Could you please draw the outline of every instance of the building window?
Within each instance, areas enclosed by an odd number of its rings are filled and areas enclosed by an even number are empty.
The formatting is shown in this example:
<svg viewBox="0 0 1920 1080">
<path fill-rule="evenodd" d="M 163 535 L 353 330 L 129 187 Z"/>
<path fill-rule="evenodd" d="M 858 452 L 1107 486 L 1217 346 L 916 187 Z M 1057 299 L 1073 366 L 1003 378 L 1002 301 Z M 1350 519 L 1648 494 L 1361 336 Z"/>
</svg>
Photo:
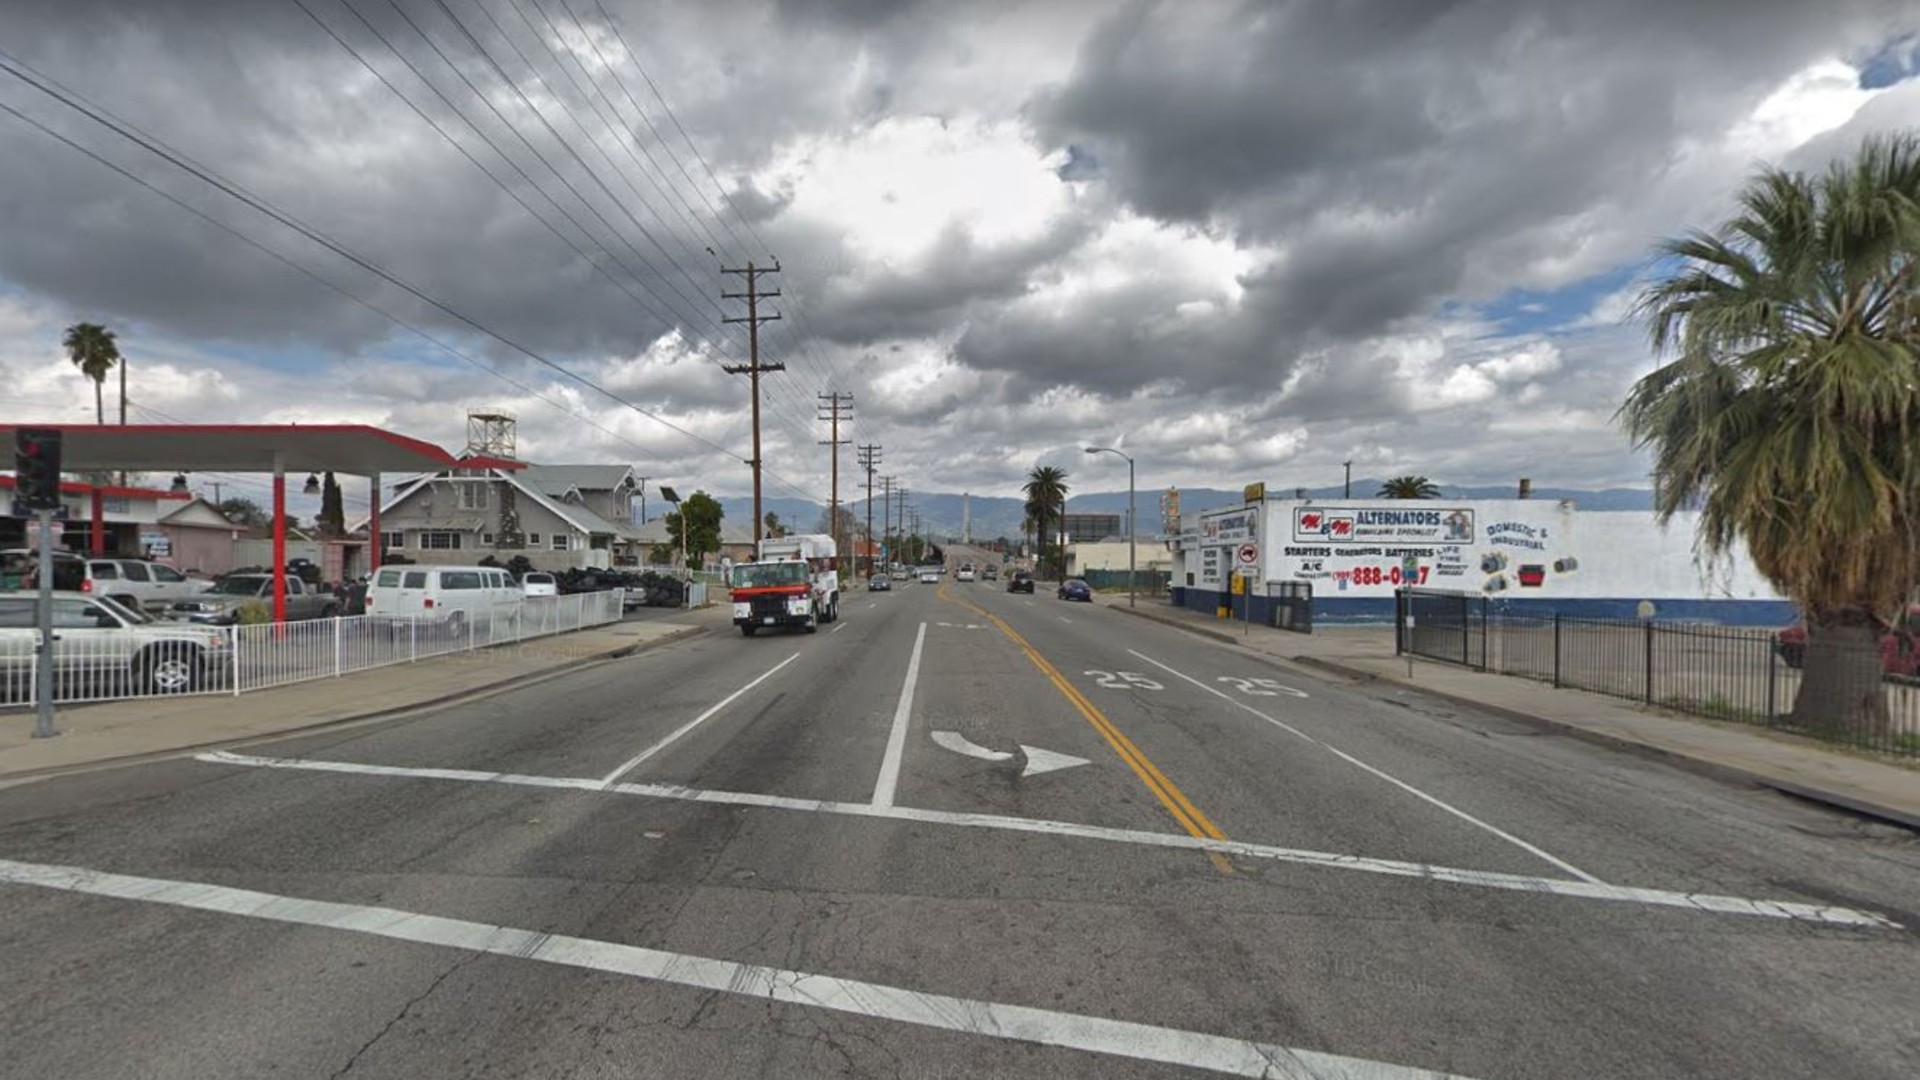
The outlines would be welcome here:
<svg viewBox="0 0 1920 1080">
<path fill-rule="evenodd" d="M 536 532 L 530 532 L 526 534 L 526 543 L 529 548 L 538 548 L 541 543 L 541 534 Z"/>
<path fill-rule="evenodd" d="M 420 550 L 457 550 L 461 548 L 461 534 L 455 531 L 439 530 L 423 530 L 418 535 Z"/>
<path fill-rule="evenodd" d="M 551 546 L 553 551 L 565 551 L 569 549 L 568 535 L 564 533 L 554 533 L 551 539 Z"/>
<path fill-rule="evenodd" d="M 383 550 L 394 551 L 405 549 L 405 533 L 401 531 L 382 531 L 381 536 L 381 542 Z"/>
<path fill-rule="evenodd" d="M 486 510 L 489 504 L 488 485 L 484 483 L 460 483 L 455 485 L 459 493 L 458 503 L 461 510 Z"/>
<path fill-rule="evenodd" d="M 482 538 L 483 546 L 490 547 L 495 546 L 495 534 L 490 532 L 482 533 Z"/>
</svg>

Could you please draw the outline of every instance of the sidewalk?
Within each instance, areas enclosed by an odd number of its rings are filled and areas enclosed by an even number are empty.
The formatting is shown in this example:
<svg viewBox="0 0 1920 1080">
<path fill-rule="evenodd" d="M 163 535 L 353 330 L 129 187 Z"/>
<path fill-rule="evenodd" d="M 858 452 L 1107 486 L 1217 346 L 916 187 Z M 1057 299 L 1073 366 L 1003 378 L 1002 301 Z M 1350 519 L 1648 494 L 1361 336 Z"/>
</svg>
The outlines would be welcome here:
<svg viewBox="0 0 1920 1080">
<path fill-rule="evenodd" d="M 1130 611 L 1125 597 L 1101 596 L 1100 601 L 1116 610 L 1173 625 L 1228 644 L 1356 679 L 1391 683 L 1603 744 L 1652 753 L 1696 770 L 1739 779 L 1920 829 L 1920 770 L 1823 746 L 1785 734 L 1668 714 L 1600 695 L 1428 661 L 1395 656 L 1392 626 L 1320 628 L 1310 635 L 1232 622 L 1173 607 L 1162 599 L 1143 600 Z"/>
<path fill-rule="evenodd" d="M 618 657 L 725 625 L 731 608 L 716 605 L 667 618 L 624 622 L 518 643 L 383 667 L 336 678 L 318 679 L 240 695 L 213 694 L 65 706 L 55 716 L 61 735 L 47 739 L 31 739 L 35 718 L 32 710 L 0 714 L 0 783 L 107 763 L 128 762 L 384 716 L 473 697 L 604 658 Z"/>
</svg>

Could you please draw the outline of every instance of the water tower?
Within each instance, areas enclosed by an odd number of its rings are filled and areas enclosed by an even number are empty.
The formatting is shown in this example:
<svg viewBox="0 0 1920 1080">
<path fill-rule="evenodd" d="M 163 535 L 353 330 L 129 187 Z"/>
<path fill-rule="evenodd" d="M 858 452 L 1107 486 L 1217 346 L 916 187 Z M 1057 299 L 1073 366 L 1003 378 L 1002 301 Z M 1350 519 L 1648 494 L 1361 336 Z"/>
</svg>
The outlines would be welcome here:
<svg viewBox="0 0 1920 1080">
<path fill-rule="evenodd" d="M 469 411 L 467 415 L 467 437 L 466 454 L 471 455 L 483 455 L 517 460 L 515 417 L 502 411 Z"/>
</svg>

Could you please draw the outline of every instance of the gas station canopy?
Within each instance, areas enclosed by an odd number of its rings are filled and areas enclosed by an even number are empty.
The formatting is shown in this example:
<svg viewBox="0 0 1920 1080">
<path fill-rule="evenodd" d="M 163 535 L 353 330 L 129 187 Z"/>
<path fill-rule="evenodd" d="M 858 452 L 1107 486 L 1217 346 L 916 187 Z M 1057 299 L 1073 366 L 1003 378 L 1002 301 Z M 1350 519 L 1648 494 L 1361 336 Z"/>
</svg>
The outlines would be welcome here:
<svg viewBox="0 0 1920 1080">
<path fill-rule="evenodd" d="M 390 472 L 427 472 L 456 467 L 523 468 L 522 463 L 490 458 L 461 459 L 430 443 L 368 425 L 239 424 L 235 425 L 121 425 L 0 423 L 0 445 L 11 446 L 16 427 L 46 427 L 62 433 L 62 470 L 73 472 L 116 470 L 165 471 L 283 472 L 332 471 L 368 477 Z"/>
</svg>

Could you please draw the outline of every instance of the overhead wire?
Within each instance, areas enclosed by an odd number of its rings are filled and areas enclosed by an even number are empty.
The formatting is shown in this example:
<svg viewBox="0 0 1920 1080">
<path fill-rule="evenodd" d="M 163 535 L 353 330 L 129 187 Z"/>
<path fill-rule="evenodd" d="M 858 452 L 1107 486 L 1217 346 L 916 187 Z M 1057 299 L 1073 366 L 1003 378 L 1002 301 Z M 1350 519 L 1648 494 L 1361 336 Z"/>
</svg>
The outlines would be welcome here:
<svg viewBox="0 0 1920 1080">
<path fill-rule="evenodd" d="M 573 372 L 549 358 L 505 336 L 404 281 L 231 182 L 192 162 L 165 144 L 79 97 L 0 49 L 0 72 L 14 77 L 88 119 L 268 217 L 459 322 L 554 371 L 732 459 L 745 461 L 739 453 L 681 426 Z M 566 407 L 370 301 L 364 299 L 271 248 L 5 102 L 0 102 L 0 110 L 142 187 L 158 195 L 349 300 L 379 314 L 430 343 L 542 401 L 588 423 L 634 447 L 639 445 Z M 763 470 L 772 480 L 811 499 L 819 497 L 769 470 Z"/>
</svg>

